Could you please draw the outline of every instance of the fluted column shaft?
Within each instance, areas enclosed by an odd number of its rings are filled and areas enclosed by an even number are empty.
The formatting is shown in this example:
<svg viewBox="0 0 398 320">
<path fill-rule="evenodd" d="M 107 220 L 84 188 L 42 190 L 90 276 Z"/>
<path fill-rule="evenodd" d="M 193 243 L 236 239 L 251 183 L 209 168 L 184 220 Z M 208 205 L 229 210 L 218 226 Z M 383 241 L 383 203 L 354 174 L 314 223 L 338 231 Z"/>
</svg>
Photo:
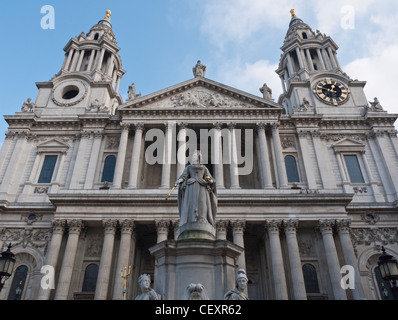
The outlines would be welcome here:
<svg viewBox="0 0 398 320">
<path fill-rule="evenodd" d="M 125 162 L 126 154 L 128 139 L 130 124 L 123 124 L 122 122 L 121 127 L 122 125 L 122 131 L 119 146 L 117 158 L 115 168 L 113 183 L 113 188 L 115 189 L 119 189 L 123 187 L 123 174 Z"/>
<path fill-rule="evenodd" d="M 233 240 L 234 244 L 235 244 L 243 248 L 245 248 L 244 243 L 244 234 L 245 226 L 246 222 L 244 221 L 239 220 L 237 221 L 232 221 L 232 226 Z M 236 264 L 238 265 L 238 269 L 242 268 L 246 270 L 245 251 L 243 251 L 238 258 Z"/>
<path fill-rule="evenodd" d="M 323 242 L 325 250 L 326 258 L 331 282 L 335 301 L 336 300 L 347 300 L 346 294 L 340 284 L 341 279 L 340 266 L 339 262 L 336 248 L 333 236 L 333 231 L 334 221 L 328 220 L 319 220 L 319 228 L 322 235 Z"/>
<path fill-rule="evenodd" d="M 45 265 L 48 265 L 56 269 L 60 249 L 64 232 L 66 221 L 64 220 L 52 220 L 52 235 L 45 263 Z M 48 300 L 50 296 L 51 290 L 49 289 L 44 289 L 40 287 L 37 300 Z"/>
<path fill-rule="evenodd" d="M 257 131 L 259 142 L 259 156 L 262 178 L 263 184 L 263 188 L 272 188 L 272 182 L 271 169 L 269 159 L 269 155 L 265 131 L 266 124 L 264 123 L 258 123 L 257 126 Z"/>
<path fill-rule="evenodd" d="M 304 278 L 302 270 L 301 261 L 297 239 L 297 234 L 296 232 L 298 224 L 298 220 L 289 220 L 284 222 L 284 228 L 287 245 L 290 267 L 293 288 L 294 300 L 307 300 Z"/>
<path fill-rule="evenodd" d="M 69 233 L 61 268 L 58 284 L 56 288 L 55 300 L 66 300 L 68 297 L 73 271 L 74 264 L 78 245 L 79 237 L 81 231 L 84 226 L 82 220 L 72 220 L 67 223 L 69 229 Z"/>
<path fill-rule="evenodd" d="M 130 254 L 131 248 L 132 238 L 134 231 L 134 220 L 126 220 L 120 222 L 120 229 L 121 236 L 120 240 L 119 251 L 116 270 L 115 277 L 115 282 L 113 292 L 113 300 L 122 300 L 123 298 L 122 292 L 124 283 L 123 277 L 122 279 L 121 275 L 121 270 L 123 270 L 126 266 L 128 270 L 129 264 Z"/>
<path fill-rule="evenodd" d="M 279 229 L 281 225 L 281 221 L 273 220 L 266 223 L 266 228 L 268 233 L 272 271 L 274 290 L 275 300 L 287 300 L 288 298 L 286 281 L 284 265 L 281 246 L 279 234 Z"/>
<path fill-rule="evenodd" d="M 129 182 L 128 187 L 134 189 L 138 187 L 138 178 L 140 163 L 141 156 L 142 142 L 142 138 L 144 127 L 145 126 L 141 123 L 135 125 L 135 131 L 134 142 L 132 152 L 130 168 Z"/>
<path fill-rule="evenodd" d="M 280 188 L 285 188 L 288 186 L 287 177 L 281 146 L 278 127 L 279 127 L 279 123 L 274 123 L 271 125 L 272 131 L 272 135 L 275 158 L 275 159 L 277 170 L 278 179 Z"/>
<path fill-rule="evenodd" d="M 165 127 L 164 152 L 164 154 L 162 170 L 161 187 L 164 188 L 169 188 L 170 186 L 171 163 L 172 153 L 172 132 L 173 128 L 171 124 L 166 122 Z"/>
<path fill-rule="evenodd" d="M 155 222 L 156 223 L 157 235 L 157 243 L 159 243 L 168 239 L 169 221 L 164 220 L 160 220 Z"/>
<path fill-rule="evenodd" d="M 180 123 L 179 125 L 180 127 L 177 138 L 178 142 L 177 163 L 177 173 L 176 178 L 178 179 L 182 174 L 186 166 L 186 152 L 187 148 L 186 143 L 186 135 L 187 137 L 186 126 L 188 126 L 184 123 Z"/>
<path fill-rule="evenodd" d="M 240 188 L 239 181 L 238 159 L 237 159 L 236 128 L 235 130 L 236 124 L 237 123 L 230 123 L 228 124 L 230 139 L 230 146 L 229 144 L 230 152 L 230 178 L 231 184 L 230 188 L 234 189 Z"/>
<path fill-rule="evenodd" d="M 221 133 L 222 123 L 218 123 L 220 122 L 214 124 L 214 132 L 213 151 L 212 149 L 213 154 L 215 174 L 216 186 L 219 190 L 219 188 L 224 188 L 224 180 L 223 161 L 223 157 L 222 134 Z"/>
<path fill-rule="evenodd" d="M 104 231 L 104 238 L 99 270 L 98 275 L 95 294 L 95 300 L 103 300 L 107 299 L 107 295 L 109 286 L 110 275 L 113 253 L 113 249 L 114 245 L 115 235 L 117 224 L 117 220 L 113 220 L 109 219 L 103 221 Z"/>
<path fill-rule="evenodd" d="M 365 296 L 361 282 L 360 278 L 361 279 L 358 267 L 358 265 L 350 235 L 350 220 L 340 220 L 336 222 L 337 228 L 340 241 L 344 258 L 346 264 L 352 266 L 354 269 L 354 274 L 355 278 L 354 279 L 355 289 L 351 289 L 353 296 L 354 300 L 364 300 Z"/>
</svg>

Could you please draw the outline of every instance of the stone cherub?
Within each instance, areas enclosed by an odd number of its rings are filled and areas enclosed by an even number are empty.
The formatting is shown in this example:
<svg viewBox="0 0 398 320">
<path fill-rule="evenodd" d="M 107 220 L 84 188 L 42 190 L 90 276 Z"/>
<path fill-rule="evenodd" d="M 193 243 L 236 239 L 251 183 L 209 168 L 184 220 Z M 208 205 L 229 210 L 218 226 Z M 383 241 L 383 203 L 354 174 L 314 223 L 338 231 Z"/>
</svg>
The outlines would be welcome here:
<svg viewBox="0 0 398 320">
<path fill-rule="evenodd" d="M 135 300 L 161 300 L 161 295 L 159 294 L 154 290 L 150 288 L 150 287 L 151 282 L 150 275 L 146 274 L 142 274 L 138 279 L 138 283 L 140 287 L 142 293 L 138 295 Z"/>
</svg>

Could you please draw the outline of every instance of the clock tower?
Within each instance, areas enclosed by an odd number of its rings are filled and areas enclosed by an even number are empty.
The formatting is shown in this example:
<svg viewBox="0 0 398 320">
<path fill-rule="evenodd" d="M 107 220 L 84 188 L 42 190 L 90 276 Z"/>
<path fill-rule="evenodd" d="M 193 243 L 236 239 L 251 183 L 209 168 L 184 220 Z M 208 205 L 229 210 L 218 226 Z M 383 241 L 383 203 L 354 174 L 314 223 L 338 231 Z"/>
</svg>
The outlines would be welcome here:
<svg viewBox="0 0 398 320">
<path fill-rule="evenodd" d="M 283 93 L 279 99 L 279 103 L 284 106 L 285 113 L 291 115 L 301 112 L 319 114 L 326 116 L 349 115 L 355 116 L 363 115 L 368 103 L 363 89 L 366 83 L 363 81 L 353 80 L 342 70 L 337 57 L 338 46 L 333 39 L 317 30 L 313 31 L 310 26 L 303 22 L 292 8 L 289 27 L 284 42 L 279 66 L 276 71 L 282 80 Z"/>
</svg>

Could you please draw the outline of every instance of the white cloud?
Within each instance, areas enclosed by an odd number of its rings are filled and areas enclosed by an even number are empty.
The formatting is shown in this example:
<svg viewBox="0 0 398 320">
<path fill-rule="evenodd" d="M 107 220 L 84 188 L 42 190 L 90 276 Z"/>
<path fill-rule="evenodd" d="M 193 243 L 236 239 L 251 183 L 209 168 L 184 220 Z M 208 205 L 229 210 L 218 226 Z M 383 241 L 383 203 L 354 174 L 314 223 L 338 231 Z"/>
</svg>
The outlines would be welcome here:
<svg viewBox="0 0 398 320">
<path fill-rule="evenodd" d="M 228 85 L 239 89 L 258 96 L 261 96 L 259 89 L 265 82 L 273 90 L 273 97 L 276 102 L 281 92 L 281 82 L 278 76 L 275 72 L 278 66 L 277 64 L 273 64 L 266 60 L 260 60 L 253 63 L 246 63 L 232 62 L 226 63 L 217 70 L 218 78 L 224 83 Z"/>
</svg>

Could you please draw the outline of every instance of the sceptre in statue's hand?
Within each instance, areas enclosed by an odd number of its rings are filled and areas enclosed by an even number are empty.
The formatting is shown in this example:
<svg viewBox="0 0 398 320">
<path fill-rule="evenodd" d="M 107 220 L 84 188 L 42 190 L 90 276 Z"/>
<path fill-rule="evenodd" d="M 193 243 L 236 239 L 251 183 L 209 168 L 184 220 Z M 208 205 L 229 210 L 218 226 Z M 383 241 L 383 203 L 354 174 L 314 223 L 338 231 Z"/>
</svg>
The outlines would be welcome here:
<svg viewBox="0 0 398 320">
<path fill-rule="evenodd" d="M 183 182 L 185 180 L 181 179 L 178 179 L 175 183 L 173 187 L 165 199 L 165 200 L 169 200 L 168 199 L 171 194 L 175 189 L 178 185 L 179 184 Z"/>
</svg>

